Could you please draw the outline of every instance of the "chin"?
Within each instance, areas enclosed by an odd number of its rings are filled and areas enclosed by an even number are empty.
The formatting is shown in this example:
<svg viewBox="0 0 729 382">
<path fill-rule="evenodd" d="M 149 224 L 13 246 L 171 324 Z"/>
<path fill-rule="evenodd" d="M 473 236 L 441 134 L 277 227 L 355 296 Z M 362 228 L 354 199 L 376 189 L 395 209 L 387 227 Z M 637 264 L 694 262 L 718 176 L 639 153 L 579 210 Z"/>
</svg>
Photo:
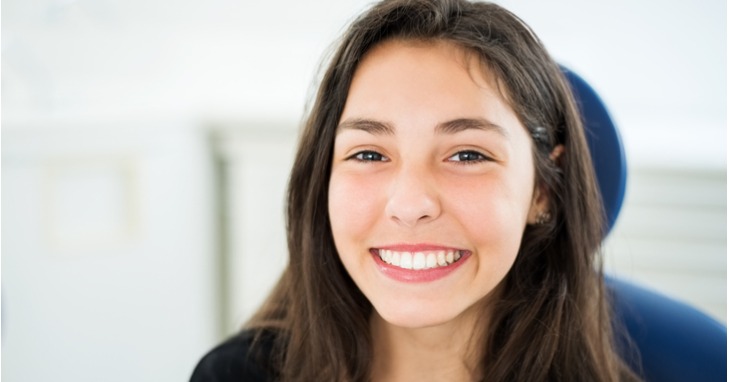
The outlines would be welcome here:
<svg viewBox="0 0 729 382">
<path fill-rule="evenodd" d="M 389 324 L 394 326 L 411 329 L 426 328 L 442 325 L 453 321 L 458 317 L 460 312 L 450 312 L 450 309 L 434 304 L 414 304 L 410 303 L 406 304 L 397 301 L 382 307 L 375 306 L 375 309 L 382 319 Z"/>
</svg>

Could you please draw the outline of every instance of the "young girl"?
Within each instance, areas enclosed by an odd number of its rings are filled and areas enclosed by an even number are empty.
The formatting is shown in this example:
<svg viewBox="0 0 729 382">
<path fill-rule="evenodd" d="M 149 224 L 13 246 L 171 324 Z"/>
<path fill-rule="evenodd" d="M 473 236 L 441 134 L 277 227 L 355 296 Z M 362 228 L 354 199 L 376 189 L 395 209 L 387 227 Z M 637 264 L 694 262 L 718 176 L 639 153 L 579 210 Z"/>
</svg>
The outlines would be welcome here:
<svg viewBox="0 0 729 382">
<path fill-rule="evenodd" d="M 195 369 L 192 381 L 616 381 L 637 379 L 617 352 L 597 254 L 603 233 L 601 205 L 579 116 L 569 88 L 559 68 L 530 29 L 520 19 L 496 5 L 455 0 L 394 0 L 378 3 L 350 25 L 329 65 L 301 138 L 289 184 L 287 212 L 289 264 L 270 297 L 241 333 L 210 352 Z"/>
</svg>

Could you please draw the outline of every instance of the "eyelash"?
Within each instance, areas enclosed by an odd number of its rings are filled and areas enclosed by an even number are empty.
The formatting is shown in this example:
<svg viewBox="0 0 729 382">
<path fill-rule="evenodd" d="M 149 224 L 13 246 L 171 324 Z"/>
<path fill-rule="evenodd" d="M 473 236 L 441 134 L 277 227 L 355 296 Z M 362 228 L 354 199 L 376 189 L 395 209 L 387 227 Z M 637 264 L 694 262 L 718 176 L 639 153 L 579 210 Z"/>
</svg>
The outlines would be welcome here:
<svg viewBox="0 0 729 382">
<path fill-rule="evenodd" d="M 368 150 L 358 152 L 351 156 L 346 159 L 350 160 L 354 160 L 358 162 L 382 162 L 389 161 L 389 159 L 383 155 L 375 151 Z M 378 156 L 380 159 L 372 159 L 371 156 Z M 370 159 L 366 159 L 366 157 L 370 157 Z"/>
<path fill-rule="evenodd" d="M 449 161 L 454 162 L 460 165 L 470 165 L 488 161 L 493 161 L 493 159 L 483 154 L 476 151 L 470 150 L 463 150 L 465 151 L 460 151 L 448 158 Z M 470 155 L 477 156 L 477 159 L 460 159 L 464 155 Z M 455 157 L 458 157 L 458 160 L 450 160 Z"/>
<path fill-rule="evenodd" d="M 479 152 L 471 150 L 463 150 L 465 151 L 460 151 L 448 158 L 448 161 L 456 163 L 460 165 L 470 165 L 488 161 L 493 161 L 493 159 Z M 364 163 L 369 162 L 386 162 L 390 160 L 383 155 L 375 151 L 369 150 L 365 150 L 356 153 L 346 159 Z M 476 159 L 465 159 L 461 157 L 465 155 L 476 156 Z M 455 157 L 458 157 L 458 160 L 450 160 Z"/>
</svg>

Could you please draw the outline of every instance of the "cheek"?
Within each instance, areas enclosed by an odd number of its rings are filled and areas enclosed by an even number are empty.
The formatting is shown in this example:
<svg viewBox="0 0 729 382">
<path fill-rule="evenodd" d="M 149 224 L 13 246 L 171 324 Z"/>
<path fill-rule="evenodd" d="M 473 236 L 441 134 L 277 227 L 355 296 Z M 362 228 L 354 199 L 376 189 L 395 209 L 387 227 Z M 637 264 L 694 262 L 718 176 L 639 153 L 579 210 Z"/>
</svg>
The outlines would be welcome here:
<svg viewBox="0 0 729 382">
<path fill-rule="evenodd" d="M 359 235 L 363 235 L 375 222 L 380 211 L 377 192 L 378 186 L 372 180 L 366 181 L 360 177 L 347 174 L 339 174 L 333 173 L 330 180 L 328 200 L 328 210 L 335 242 L 338 248 L 346 243 L 357 239 Z"/>
<path fill-rule="evenodd" d="M 463 232 L 468 232 L 468 236 L 478 244 L 491 246 L 496 245 L 503 247 L 507 252 L 516 251 L 521 240 L 531 204 L 531 187 L 530 176 L 525 178 L 487 177 L 470 179 L 459 182 L 450 182 L 453 186 L 448 189 L 447 205 L 443 208 L 453 212 Z"/>
</svg>

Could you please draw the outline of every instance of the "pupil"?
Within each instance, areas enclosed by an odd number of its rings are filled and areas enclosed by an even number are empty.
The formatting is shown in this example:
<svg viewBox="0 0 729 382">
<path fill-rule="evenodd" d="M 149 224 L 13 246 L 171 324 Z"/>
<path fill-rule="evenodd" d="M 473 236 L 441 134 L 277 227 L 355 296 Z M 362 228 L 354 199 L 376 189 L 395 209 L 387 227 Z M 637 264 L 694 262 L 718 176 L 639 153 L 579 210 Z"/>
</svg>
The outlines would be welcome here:
<svg viewBox="0 0 729 382">
<path fill-rule="evenodd" d="M 374 152 L 367 152 L 363 154 L 364 158 L 364 160 L 371 161 L 377 161 L 381 160 L 380 155 Z"/>
<path fill-rule="evenodd" d="M 464 153 L 460 153 L 459 158 L 462 161 L 469 161 L 478 160 L 478 158 L 476 154 L 472 152 L 462 152 Z"/>
</svg>

